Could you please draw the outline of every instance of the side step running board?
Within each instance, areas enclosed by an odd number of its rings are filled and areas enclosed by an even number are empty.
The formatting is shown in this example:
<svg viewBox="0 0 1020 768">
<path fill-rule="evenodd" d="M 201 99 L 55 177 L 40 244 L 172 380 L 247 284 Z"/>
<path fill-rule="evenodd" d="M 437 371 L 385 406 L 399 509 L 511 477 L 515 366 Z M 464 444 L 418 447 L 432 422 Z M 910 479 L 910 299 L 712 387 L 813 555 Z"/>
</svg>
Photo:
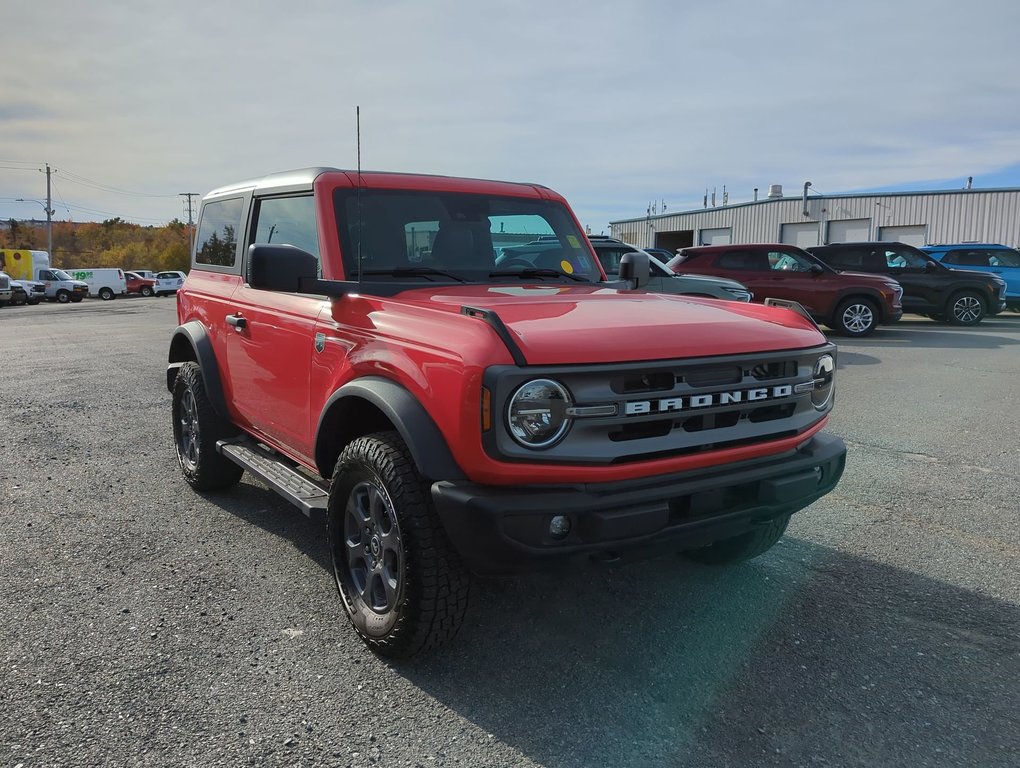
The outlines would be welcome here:
<svg viewBox="0 0 1020 768">
<path fill-rule="evenodd" d="M 223 440 L 217 442 L 217 450 L 232 461 L 264 482 L 310 517 L 324 515 L 328 505 L 328 488 L 323 484 L 318 483 L 297 469 L 288 461 L 262 448 L 248 438 L 233 441 Z"/>
</svg>

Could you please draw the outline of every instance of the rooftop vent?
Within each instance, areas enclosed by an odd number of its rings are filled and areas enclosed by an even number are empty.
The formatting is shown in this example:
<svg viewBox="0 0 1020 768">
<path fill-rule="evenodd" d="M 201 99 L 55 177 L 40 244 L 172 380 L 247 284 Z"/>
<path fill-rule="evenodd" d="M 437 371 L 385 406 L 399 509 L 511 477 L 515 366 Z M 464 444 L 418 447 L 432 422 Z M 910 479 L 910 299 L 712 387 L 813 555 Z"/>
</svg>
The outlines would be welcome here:
<svg viewBox="0 0 1020 768">
<path fill-rule="evenodd" d="M 773 184 L 769 186 L 768 196 L 767 194 L 768 199 L 778 199 L 783 197 L 782 185 L 778 184 Z"/>
</svg>

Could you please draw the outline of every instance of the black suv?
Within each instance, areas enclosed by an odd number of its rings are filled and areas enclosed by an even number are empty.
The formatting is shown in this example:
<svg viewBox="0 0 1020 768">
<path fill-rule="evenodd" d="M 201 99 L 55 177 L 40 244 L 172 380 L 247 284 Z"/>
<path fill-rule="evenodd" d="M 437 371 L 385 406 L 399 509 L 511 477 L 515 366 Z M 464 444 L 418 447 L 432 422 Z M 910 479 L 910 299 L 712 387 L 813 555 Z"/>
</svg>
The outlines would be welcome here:
<svg viewBox="0 0 1020 768">
<path fill-rule="evenodd" d="M 996 276 L 969 271 L 950 270 L 927 254 L 912 246 L 897 242 L 852 242 L 813 247 L 806 249 L 834 269 L 888 275 L 898 281 L 904 290 L 902 304 L 904 312 L 924 315 L 956 325 L 976 325 L 986 315 L 993 315 L 1005 309 L 1005 282 Z"/>
</svg>

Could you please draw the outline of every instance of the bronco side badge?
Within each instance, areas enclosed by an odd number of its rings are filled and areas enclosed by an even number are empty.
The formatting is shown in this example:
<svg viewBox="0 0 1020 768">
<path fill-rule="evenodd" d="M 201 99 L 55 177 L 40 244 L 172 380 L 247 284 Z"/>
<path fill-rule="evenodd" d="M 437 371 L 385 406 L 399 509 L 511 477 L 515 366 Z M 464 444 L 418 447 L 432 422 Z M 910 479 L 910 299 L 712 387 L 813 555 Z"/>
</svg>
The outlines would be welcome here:
<svg viewBox="0 0 1020 768">
<path fill-rule="evenodd" d="M 326 338 L 324 333 L 319 332 L 315 334 L 314 343 L 316 351 L 320 353 L 324 351 L 325 345 L 325 338 Z"/>
</svg>

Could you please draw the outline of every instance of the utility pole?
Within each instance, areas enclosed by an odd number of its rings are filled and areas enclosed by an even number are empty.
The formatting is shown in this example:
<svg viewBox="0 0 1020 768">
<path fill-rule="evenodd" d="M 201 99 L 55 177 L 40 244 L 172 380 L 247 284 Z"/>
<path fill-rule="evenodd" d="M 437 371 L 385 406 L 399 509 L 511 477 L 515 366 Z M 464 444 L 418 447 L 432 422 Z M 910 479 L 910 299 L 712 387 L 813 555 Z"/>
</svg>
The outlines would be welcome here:
<svg viewBox="0 0 1020 768">
<path fill-rule="evenodd" d="M 53 212 L 51 194 L 51 168 L 47 162 L 45 171 L 46 175 L 47 196 L 46 194 L 46 206 L 48 247 L 47 252 L 52 262 L 53 256 L 52 225 L 52 216 Z"/>
<path fill-rule="evenodd" d="M 194 252 L 194 233 L 193 218 L 192 197 L 197 197 L 200 193 L 179 193 L 179 196 L 187 197 L 188 213 L 189 247 L 189 256 Z"/>
</svg>

